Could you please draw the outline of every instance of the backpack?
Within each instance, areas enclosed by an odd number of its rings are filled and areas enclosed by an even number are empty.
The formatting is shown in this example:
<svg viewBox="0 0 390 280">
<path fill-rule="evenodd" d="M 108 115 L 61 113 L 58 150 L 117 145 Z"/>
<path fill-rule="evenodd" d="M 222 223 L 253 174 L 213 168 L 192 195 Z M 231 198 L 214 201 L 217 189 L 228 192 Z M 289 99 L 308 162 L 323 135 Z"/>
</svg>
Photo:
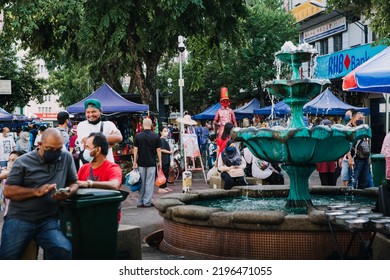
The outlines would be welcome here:
<svg viewBox="0 0 390 280">
<path fill-rule="evenodd" d="M 356 153 L 356 157 L 360 158 L 361 159 L 367 159 L 369 158 L 371 153 L 369 145 L 367 140 L 362 139 L 364 140 L 359 140 L 356 145 L 355 149 Z"/>
</svg>

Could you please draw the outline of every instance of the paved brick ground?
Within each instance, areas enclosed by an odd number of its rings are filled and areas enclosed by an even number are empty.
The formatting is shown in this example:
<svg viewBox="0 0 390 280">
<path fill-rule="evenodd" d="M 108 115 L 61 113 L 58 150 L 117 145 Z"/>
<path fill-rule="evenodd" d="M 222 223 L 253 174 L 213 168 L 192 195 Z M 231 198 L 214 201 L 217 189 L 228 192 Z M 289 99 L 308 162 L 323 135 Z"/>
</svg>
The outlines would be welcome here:
<svg viewBox="0 0 390 280">
<path fill-rule="evenodd" d="M 146 236 L 152 233 L 163 228 L 163 220 L 156 209 L 154 207 L 146 208 L 137 208 L 137 193 L 130 193 L 126 200 L 122 202 L 122 216 L 121 223 L 124 224 L 136 225 L 141 227 L 141 234 L 143 241 Z M 151 247 L 144 242 L 142 244 L 142 257 L 144 260 L 167 259 L 177 260 L 180 259 L 185 259 L 184 257 L 165 254 L 156 249 Z M 205 183 L 202 172 L 193 173 L 193 189 L 206 189 L 210 187 Z M 320 185 L 318 174 L 315 170 L 310 178 L 309 185 Z M 182 182 L 180 180 L 174 184 L 170 184 L 169 187 L 175 192 L 182 192 Z M 156 188 L 153 197 L 153 201 L 166 194 L 158 193 Z M 285 173 L 285 184 L 288 185 L 289 181 L 288 177 Z M 3 218 L 1 213 L 0 222 L 0 226 L 2 228 Z M 130 190 L 123 184 L 122 189 L 126 191 Z M 41 252 L 39 258 L 43 257 Z"/>
</svg>

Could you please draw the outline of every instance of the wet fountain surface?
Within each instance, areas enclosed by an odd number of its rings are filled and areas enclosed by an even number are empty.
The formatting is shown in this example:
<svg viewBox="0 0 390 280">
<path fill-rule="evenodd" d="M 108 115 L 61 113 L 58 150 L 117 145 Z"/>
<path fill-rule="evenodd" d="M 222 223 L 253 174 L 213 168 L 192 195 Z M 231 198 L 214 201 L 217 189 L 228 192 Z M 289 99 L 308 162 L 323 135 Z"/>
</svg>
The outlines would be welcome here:
<svg viewBox="0 0 390 280">
<path fill-rule="evenodd" d="M 238 211 L 248 211 L 271 210 L 278 210 L 285 211 L 289 214 L 307 214 L 307 208 L 291 208 L 285 207 L 285 197 L 275 198 L 262 198 L 262 199 L 240 196 L 241 197 L 217 199 L 210 199 L 199 201 L 195 201 L 192 205 L 196 205 L 214 208 L 220 208 L 227 212 Z M 348 205 L 355 205 L 359 207 L 370 208 L 375 208 L 376 199 L 366 197 L 350 195 L 339 195 L 335 196 L 323 195 L 325 196 L 317 195 L 312 195 L 311 198 L 314 208 L 323 209 L 329 205 L 341 203 Z"/>
<path fill-rule="evenodd" d="M 284 200 L 289 191 L 288 186 L 257 186 L 236 187 L 230 191 L 214 189 L 194 191 L 190 193 L 170 194 L 162 197 L 154 204 L 164 219 L 164 237 L 159 247 L 163 252 L 180 255 L 190 258 L 201 259 L 325 259 L 335 251 L 334 243 L 327 224 L 326 205 L 314 207 L 310 207 L 301 213 L 290 213 L 298 210 L 289 209 L 261 210 L 246 209 L 231 211 L 224 209 L 225 206 L 212 205 L 208 206 L 196 205 L 200 202 L 238 199 L 244 197 L 248 205 L 250 200 L 264 201 L 270 200 L 270 196 L 282 196 Z M 316 197 L 329 192 L 335 197 L 340 197 L 342 200 L 334 200 L 328 203 L 346 203 L 346 199 L 351 201 L 354 206 L 359 199 L 359 206 L 366 208 L 375 204 L 377 188 L 348 191 L 343 187 L 310 187 L 310 191 Z M 348 231 L 340 231 L 338 235 L 341 246 L 346 246 L 350 236 Z M 358 250 L 359 244 L 355 244 L 351 250 Z"/>
</svg>

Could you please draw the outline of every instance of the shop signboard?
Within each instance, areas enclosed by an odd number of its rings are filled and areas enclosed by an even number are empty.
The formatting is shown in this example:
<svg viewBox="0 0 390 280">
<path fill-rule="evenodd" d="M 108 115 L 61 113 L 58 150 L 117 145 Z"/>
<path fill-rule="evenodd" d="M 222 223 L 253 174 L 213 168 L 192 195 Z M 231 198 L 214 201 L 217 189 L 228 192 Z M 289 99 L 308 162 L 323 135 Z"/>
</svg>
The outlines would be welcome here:
<svg viewBox="0 0 390 280">
<path fill-rule="evenodd" d="M 366 44 L 361 46 L 349 49 L 318 57 L 317 58 L 317 64 L 315 70 L 315 77 L 318 78 L 330 79 L 341 78 L 366 61 L 387 47 L 386 45 L 371 46 L 371 44 Z"/>
</svg>

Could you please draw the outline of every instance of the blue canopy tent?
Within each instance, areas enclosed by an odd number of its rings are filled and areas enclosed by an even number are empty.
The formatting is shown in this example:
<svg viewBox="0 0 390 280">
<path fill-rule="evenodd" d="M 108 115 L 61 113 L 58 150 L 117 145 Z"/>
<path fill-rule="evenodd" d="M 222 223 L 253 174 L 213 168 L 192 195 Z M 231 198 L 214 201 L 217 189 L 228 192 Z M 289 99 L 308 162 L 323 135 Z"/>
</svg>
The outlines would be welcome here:
<svg viewBox="0 0 390 280">
<path fill-rule="evenodd" d="M 4 110 L 5 109 L 0 108 L 0 121 L 9 121 L 13 120 L 13 115 Z"/>
<path fill-rule="evenodd" d="M 84 101 L 88 99 L 98 99 L 102 105 L 102 109 L 104 113 L 118 113 L 125 112 L 129 113 L 134 112 L 144 112 L 149 110 L 149 105 L 144 104 L 140 104 L 133 102 L 127 100 L 120 95 L 107 84 L 103 83 L 101 87 L 87 97 L 76 103 L 67 107 L 67 111 L 72 114 L 81 113 L 85 111 L 84 105 Z"/>
<path fill-rule="evenodd" d="M 213 120 L 217 111 L 221 108 L 221 106 L 219 102 L 213 105 L 212 105 L 206 109 L 202 112 L 193 116 L 192 115 L 192 119 L 199 120 Z"/>
<path fill-rule="evenodd" d="M 320 115 L 344 115 L 347 110 L 352 109 L 361 111 L 365 114 L 369 114 L 370 112 L 369 108 L 361 107 L 356 107 L 343 102 L 338 98 L 328 89 L 327 89 L 312 100 L 305 104 L 303 108 L 304 113 Z"/>
<path fill-rule="evenodd" d="M 253 110 L 253 114 L 262 115 L 272 115 L 270 114 L 277 115 L 287 115 L 291 113 L 291 110 L 289 106 L 283 101 L 281 101 L 273 105 Z"/>
<path fill-rule="evenodd" d="M 249 102 L 241 107 L 238 108 L 234 110 L 236 118 L 237 119 L 252 118 L 253 116 L 253 110 L 258 109 L 260 106 L 260 101 L 255 98 Z"/>
</svg>

